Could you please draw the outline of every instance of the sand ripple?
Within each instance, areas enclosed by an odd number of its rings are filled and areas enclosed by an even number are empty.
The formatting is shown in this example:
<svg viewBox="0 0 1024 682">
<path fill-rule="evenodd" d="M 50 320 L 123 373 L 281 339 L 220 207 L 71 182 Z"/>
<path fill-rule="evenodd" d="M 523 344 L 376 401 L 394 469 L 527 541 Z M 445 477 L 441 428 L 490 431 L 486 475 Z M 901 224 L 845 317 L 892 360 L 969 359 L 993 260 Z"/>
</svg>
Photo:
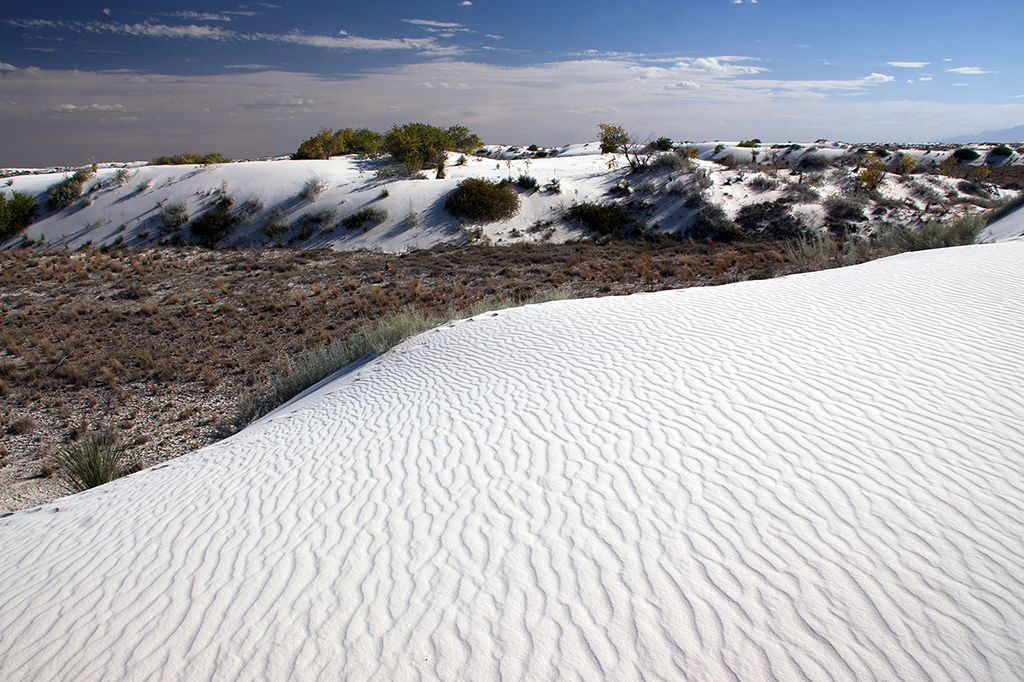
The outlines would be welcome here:
<svg viewBox="0 0 1024 682">
<path fill-rule="evenodd" d="M 570 680 L 912 681 L 1019 680 L 1024 662 L 1024 242 L 902 255 L 855 268 L 717 288 L 555 303 L 479 316 L 423 335 L 328 386 L 298 409 L 286 410 L 225 442 L 96 490 L 0 521 L 0 680 Z"/>
</svg>

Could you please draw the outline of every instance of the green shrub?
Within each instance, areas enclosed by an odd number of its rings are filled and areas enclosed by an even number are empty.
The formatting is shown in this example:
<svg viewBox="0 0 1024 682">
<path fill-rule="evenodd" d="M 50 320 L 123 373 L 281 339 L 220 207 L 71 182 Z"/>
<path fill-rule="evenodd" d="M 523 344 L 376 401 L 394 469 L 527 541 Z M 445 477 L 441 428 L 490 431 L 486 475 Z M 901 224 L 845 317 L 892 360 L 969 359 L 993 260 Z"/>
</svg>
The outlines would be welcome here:
<svg viewBox="0 0 1024 682">
<path fill-rule="evenodd" d="M 808 184 L 794 182 L 787 185 L 787 198 L 796 201 L 801 201 L 809 203 L 816 203 L 820 201 L 821 197 L 820 193 Z"/>
<path fill-rule="evenodd" d="M 688 160 L 674 153 L 662 153 L 655 156 L 649 161 L 648 166 L 652 171 L 670 170 L 673 171 L 682 171 L 688 168 L 690 163 Z"/>
<path fill-rule="evenodd" d="M 177 230 L 187 223 L 190 217 L 186 214 L 187 207 L 184 202 L 169 202 L 162 205 L 159 214 L 159 218 L 163 232 L 172 232 Z"/>
<path fill-rule="evenodd" d="M 990 152 L 989 151 L 990 156 L 999 156 L 1004 157 L 1012 155 L 1013 151 L 1010 147 L 1004 144 L 1001 144 L 993 148 Z"/>
<path fill-rule="evenodd" d="M 567 221 L 596 234 L 630 237 L 638 236 L 644 230 L 644 225 L 639 221 L 620 203 L 614 203 L 600 204 L 586 202 L 572 205 L 563 215 Z"/>
<path fill-rule="evenodd" d="M 662 152 L 667 152 L 673 150 L 673 141 L 667 137 L 659 137 L 650 144 L 651 150 Z"/>
<path fill-rule="evenodd" d="M 985 184 L 975 180 L 963 180 L 957 184 L 957 188 L 960 192 L 977 197 L 988 198 L 991 196 L 991 189 Z"/>
<path fill-rule="evenodd" d="M 51 185 L 48 189 L 48 195 L 45 207 L 47 211 L 58 211 L 66 209 L 75 203 L 81 195 L 84 182 L 76 171 L 76 173 L 55 184 Z"/>
<path fill-rule="evenodd" d="M 444 129 L 421 123 L 410 123 L 403 126 L 394 125 L 383 137 L 383 151 L 390 155 L 394 162 L 403 164 L 414 171 L 436 166 L 437 160 L 444 152 L 455 151 L 470 153 L 481 146 L 480 138 L 463 126 L 454 126 Z"/>
<path fill-rule="evenodd" d="M 342 219 L 341 224 L 348 230 L 366 229 L 365 225 L 369 223 L 373 226 L 379 225 L 388 219 L 388 212 L 384 209 L 377 207 L 364 207 L 364 208 Z"/>
<path fill-rule="evenodd" d="M 818 154 L 804 154 L 798 163 L 798 167 L 804 171 L 821 171 L 831 167 L 833 164 L 826 156 Z"/>
<path fill-rule="evenodd" d="M 702 168 L 694 168 L 694 169 L 691 175 L 695 183 L 702 189 L 708 189 L 713 185 L 713 181 L 708 171 Z"/>
<path fill-rule="evenodd" d="M 761 144 L 761 140 L 756 138 L 745 141 L 738 143 L 737 147 L 746 148 L 754 148 Z"/>
<path fill-rule="evenodd" d="M 231 160 L 218 153 L 209 153 L 204 155 L 200 155 L 184 153 L 172 156 L 161 156 L 156 158 L 149 162 L 149 165 L 207 165 L 225 163 L 229 163 Z"/>
<path fill-rule="evenodd" d="M 960 148 L 953 152 L 953 157 L 960 161 L 968 161 L 968 162 L 976 160 L 980 158 L 980 154 L 975 150 L 970 148 Z"/>
<path fill-rule="evenodd" d="M 622 126 L 601 123 L 599 126 L 599 136 L 601 153 L 617 153 L 621 148 L 630 143 L 630 136 Z"/>
<path fill-rule="evenodd" d="M 393 163 L 385 166 L 375 172 L 375 178 L 383 180 L 394 179 L 407 179 L 413 174 L 406 165 L 401 163 Z"/>
<path fill-rule="evenodd" d="M 195 219 L 190 228 L 192 233 L 207 242 L 214 242 L 218 241 L 231 232 L 239 223 L 238 217 L 231 214 L 230 210 L 235 200 L 227 195 L 218 200 L 214 207 Z"/>
<path fill-rule="evenodd" d="M 311 211 L 303 214 L 295 223 L 297 234 L 301 233 L 303 234 L 310 233 L 303 240 L 307 239 L 311 236 L 313 231 L 320 229 L 324 229 L 324 226 L 336 220 L 338 215 L 337 209 L 329 208 L 325 208 L 317 211 Z"/>
<path fill-rule="evenodd" d="M 34 198 L 14 191 L 10 199 L 0 192 L 0 241 L 4 241 L 18 234 L 28 226 L 37 213 L 37 203 Z"/>
<path fill-rule="evenodd" d="M 801 236 L 805 229 L 803 223 L 790 212 L 790 208 L 785 203 L 777 202 L 762 202 L 743 206 L 738 213 L 735 221 L 739 228 L 751 235 L 775 238 L 792 238 Z"/>
<path fill-rule="evenodd" d="M 541 188 L 535 177 L 525 174 L 520 174 L 515 183 L 516 186 L 527 191 L 537 191 Z"/>
<path fill-rule="evenodd" d="M 444 208 L 449 214 L 460 220 L 482 223 L 510 219 L 519 211 L 520 199 L 508 182 L 493 182 L 478 178 L 466 178 L 458 183 L 457 187 L 448 195 Z"/>
<path fill-rule="evenodd" d="M 727 215 L 722 207 L 702 199 L 697 209 L 694 222 L 687 232 L 687 236 L 698 241 L 711 241 L 728 242 L 740 237 L 741 233 Z"/>
<path fill-rule="evenodd" d="M 560 179 L 556 178 L 552 178 L 545 186 L 545 190 L 554 194 L 561 194 L 562 190 L 560 184 Z"/>
<path fill-rule="evenodd" d="M 70 493 L 77 493 L 110 482 L 131 472 L 131 468 L 125 462 L 126 447 L 114 432 L 101 431 L 88 434 L 80 440 L 58 448 L 53 456 L 63 471 L 63 488 Z"/>
<path fill-rule="evenodd" d="M 317 134 L 301 143 L 297 151 L 290 157 L 295 160 L 308 159 L 327 159 L 332 156 L 338 156 L 348 154 L 358 154 L 362 156 L 373 158 L 380 154 L 383 142 L 381 135 L 365 128 L 354 130 L 350 128 L 335 130 L 323 126 Z"/>
</svg>

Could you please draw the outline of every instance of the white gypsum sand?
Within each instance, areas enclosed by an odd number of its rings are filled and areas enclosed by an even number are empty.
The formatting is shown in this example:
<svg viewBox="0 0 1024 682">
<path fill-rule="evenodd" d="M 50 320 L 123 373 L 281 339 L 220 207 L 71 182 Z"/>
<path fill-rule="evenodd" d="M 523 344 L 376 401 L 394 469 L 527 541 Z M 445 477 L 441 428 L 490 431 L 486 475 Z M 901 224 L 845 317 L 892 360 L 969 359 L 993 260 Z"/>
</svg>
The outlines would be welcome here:
<svg viewBox="0 0 1024 682">
<path fill-rule="evenodd" d="M 478 316 L 419 336 L 224 442 L 88 492 L 0 520 L 0 680 L 421 680 L 931 680 L 1018 680 L 1024 660 L 1024 242 L 1006 243 L 906 254 L 850 268 L 719 287 L 537 305 Z"/>
</svg>

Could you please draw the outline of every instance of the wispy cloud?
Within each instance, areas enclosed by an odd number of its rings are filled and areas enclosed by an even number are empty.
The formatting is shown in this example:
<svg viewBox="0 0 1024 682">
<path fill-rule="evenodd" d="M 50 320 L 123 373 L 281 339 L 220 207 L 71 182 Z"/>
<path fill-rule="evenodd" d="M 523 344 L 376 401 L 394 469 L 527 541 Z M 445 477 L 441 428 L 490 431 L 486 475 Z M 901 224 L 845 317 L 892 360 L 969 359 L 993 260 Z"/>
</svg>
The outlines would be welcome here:
<svg viewBox="0 0 1024 682">
<path fill-rule="evenodd" d="M 931 62 L 911 62 L 893 61 L 889 61 L 887 65 L 900 68 L 922 68 L 929 65 Z"/>
<path fill-rule="evenodd" d="M 946 72 L 955 73 L 963 75 L 979 75 L 995 73 L 996 72 L 984 70 L 978 67 L 957 67 L 955 68 L 947 69 Z"/>
<path fill-rule="evenodd" d="M 187 39 L 221 41 L 262 41 L 288 43 L 329 49 L 382 51 L 387 50 L 408 50 L 421 52 L 435 56 L 454 56 L 462 53 L 464 48 L 440 45 L 434 38 L 412 38 L 390 39 L 368 38 L 346 34 L 343 30 L 339 37 L 304 33 L 297 31 L 289 33 L 241 33 L 218 27 L 192 24 L 175 26 L 157 23 L 142 23 L 130 24 L 95 22 L 69 22 L 46 20 L 8 20 L 9 24 L 28 29 L 61 29 L 81 33 L 110 34 L 169 39 Z M 412 24 L 423 20 L 410 20 Z M 441 22 L 432 23 L 446 25 Z"/>
<path fill-rule="evenodd" d="M 446 22 L 417 19 L 402 19 L 403 22 L 415 25 L 427 31 L 438 33 L 445 32 L 443 33 L 463 32 L 472 33 L 471 29 L 466 28 L 463 24 L 451 22 Z"/>
</svg>

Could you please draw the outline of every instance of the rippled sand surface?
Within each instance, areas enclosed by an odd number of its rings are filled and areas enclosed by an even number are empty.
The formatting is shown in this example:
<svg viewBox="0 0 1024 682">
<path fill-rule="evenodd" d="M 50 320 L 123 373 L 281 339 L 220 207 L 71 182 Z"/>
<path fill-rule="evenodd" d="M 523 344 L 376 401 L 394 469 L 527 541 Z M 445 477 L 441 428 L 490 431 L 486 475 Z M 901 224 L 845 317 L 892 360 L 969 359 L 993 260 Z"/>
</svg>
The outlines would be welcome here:
<svg viewBox="0 0 1024 682">
<path fill-rule="evenodd" d="M 1024 243 L 1012 242 L 904 255 L 846 269 L 717 287 L 627 297 L 557 302 L 483 315 L 429 332 L 362 366 L 227 441 L 95 490 L 0 520 L 0 680 L 747 680 L 1017 681 L 1024 666 Z"/>
</svg>

